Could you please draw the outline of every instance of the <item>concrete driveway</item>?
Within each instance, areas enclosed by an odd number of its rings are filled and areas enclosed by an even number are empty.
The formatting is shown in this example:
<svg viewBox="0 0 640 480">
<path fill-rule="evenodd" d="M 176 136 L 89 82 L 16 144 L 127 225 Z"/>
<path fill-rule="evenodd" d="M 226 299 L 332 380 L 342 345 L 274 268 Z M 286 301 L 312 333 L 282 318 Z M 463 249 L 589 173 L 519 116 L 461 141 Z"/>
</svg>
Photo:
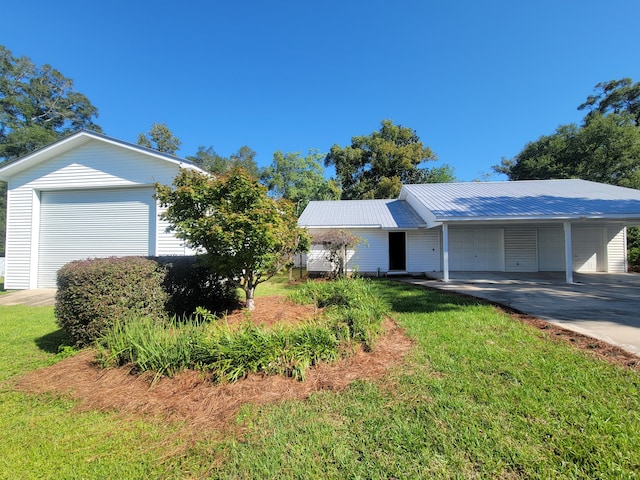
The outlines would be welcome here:
<svg viewBox="0 0 640 480">
<path fill-rule="evenodd" d="M 619 346 L 635 354 L 640 356 L 640 274 L 616 274 L 596 273 L 584 274 L 574 273 L 574 284 L 564 284 L 564 273 L 519 274 L 492 272 L 453 272 L 451 282 L 445 283 L 439 280 L 407 279 L 410 283 L 423 285 L 432 288 L 463 293 L 494 302 L 540 318 L 563 327 Z"/>
<path fill-rule="evenodd" d="M 55 299 L 56 289 L 33 289 L 31 290 L 24 290 L 14 291 L 0 295 L 0 305 L 19 305 L 42 306 L 50 306 L 55 305 Z"/>
</svg>

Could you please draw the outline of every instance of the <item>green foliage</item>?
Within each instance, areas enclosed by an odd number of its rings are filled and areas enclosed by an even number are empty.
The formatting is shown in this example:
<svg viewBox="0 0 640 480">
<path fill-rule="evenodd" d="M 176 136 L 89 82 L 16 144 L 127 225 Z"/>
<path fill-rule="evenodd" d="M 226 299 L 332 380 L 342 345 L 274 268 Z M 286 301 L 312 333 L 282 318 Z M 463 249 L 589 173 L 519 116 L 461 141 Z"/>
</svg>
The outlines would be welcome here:
<svg viewBox="0 0 640 480">
<path fill-rule="evenodd" d="M 452 169 L 448 165 L 433 174 L 427 169 L 420 167 L 423 162 L 436 159 L 434 152 L 421 141 L 415 131 L 405 127 L 394 125 L 391 120 L 383 120 L 379 131 L 373 132 L 369 135 L 352 137 L 350 146 L 342 147 L 334 144 L 325 159 L 325 166 L 335 165 L 337 178 L 342 188 L 342 199 L 393 198 L 397 197 L 403 184 L 427 183 L 432 180 L 443 181 Z"/>
<path fill-rule="evenodd" d="M 328 276 L 333 279 L 345 276 L 347 271 L 347 250 L 355 247 L 364 241 L 361 238 L 347 231 L 341 230 L 329 230 L 322 233 L 313 235 L 311 241 L 312 244 L 323 246 L 323 251 L 326 252 L 326 260 L 331 264 L 331 270 Z"/>
<path fill-rule="evenodd" d="M 89 345 L 103 333 L 107 327 L 118 320 L 124 320 L 133 315 L 147 316 L 158 319 L 164 318 L 167 295 L 162 287 L 164 273 L 158 269 L 156 262 L 140 257 L 113 257 L 109 258 L 72 261 L 58 270 L 55 313 L 58 325 L 64 329 L 77 345 Z"/>
<path fill-rule="evenodd" d="M 173 183 L 174 187 L 156 184 L 157 197 L 161 205 L 167 208 L 163 215 L 178 238 L 184 239 L 193 248 L 200 248 L 206 250 L 206 259 L 215 271 L 246 292 L 247 308 L 252 309 L 255 290 L 257 285 L 267 280 L 292 262 L 294 253 L 308 249 L 308 236 L 305 230 L 298 227 L 292 204 L 285 200 L 277 200 L 269 197 L 265 188 L 242 169 L 234 169 L 226 175 L 213 177 L 196 171 L 183 169 Z"/>
<path fill-rule="evenodd" d="M 14 57 L 7 48 L 0 46 L 0 159 L 11 159 L 16 158 L 55 141 L 67 134 L 82 128 L 100 131 L 100 127 L 92 122 L 99 112 L 90 102 L 87 97 L 73 89 L 73 81 L 49 65 L 37 66 L 27 57 Z"/>
<path fill-rule="evenodd" d="M 355 341 L 363 344 L 366 350 L 373 350 L 375 342 L 381 330 L 382 321 L 387 310 L 387 306 L 376 294 L 371 280 L 360 278 L 350 279 L 342 278 L 329 282 L 313 282 L 309 281 L 301 286 L 298 290 L 289 295 L 290 299 L 299 303 L 313 303 L 320 308 L 326 308 L 325 313 L 330 326 L 341 340 Z"/>
<path fill-rule="evenodd" d="M 329 180 L 324 177 L 324 170 L 320 162 L 325 156 L 317 151 L 310 150 L 306 157 L 302 157 L 299 152 L 290 153 L 274 152 L 272 165 L 262 170 L 260 177 L 262 182 L 266 185 L 269 191 L 274 197 L 287 199 L 296 205 L 296 213 L 300 215 L 310 200 L 336 200 L 340 198 L 340 189 L 335 180 Z"/>
<path fill-rule="evenodd" d="M 507 175 L 510 180 L 577 178 L 633 188 L 640 188 L 640 83 L 633 85 L 631 78 L 597 84 L 596 88 L 601 90 L 600 94 L 590 97 L 578 109 L 591 109 L 585 117 L 581 127 L 573 124 L 560 126 L 553 134 L 541 136 L 538 140 L 528 143 L 521 152 L 511 159 L 503 159 L 501 164 L 493 167 L 495 172 Z"/>
<path fill-rule="evenodd" d="M 153 149 L 157 151 L 174 155 L 179 149 L 182 143 L 180 139 L 173 134 L 166 124 L 162 123 L 154 123 L 147 133 L 139 133 L 137 141 L 138 145 L 147 148 Z"/>
<path fill-rule="evenodd" d="M 589 110 L 586 118 L 588 121 L 591 116 L 599 114 L 616 114 L 627 113 L 631 115 L 634 119 L 636 126 L 640 126 L 640 82 L 633 83 L 632 78 L 625 78 L 618 80 L 613 80 L 597 84 L 595 88 L 597 92 L 596 95 L 590 95 L 585 102 L 578 107 L 579 110 Z"/>
<path fill-rule="evenodd" d="M 157 379 L 164 375 L 170 376 L 186 368 L 193 368 L 197 361 L 197 349 L 204 331 L 200 325 L 188 322 L 160 322 L 147 316 L 117 320 L 106 330 L 98 342 L 101 347 L 100 352 L 100 359 L 103 365 L 133 365 L 139 371 L 153 371 Z"/>
<path fill-rule="evenodd" d="M 187 156 L 186 159 L 203 169 L 214 174 L 227 174 L 232 170 L 238 168 L 243 168 L 252 178 L 259 178 L 259 169 L 255 160 L 256 152 L 247 146 L 242 146 L 238 151 L 227 158 L 219 155 L 212 147 L 207 147 L 199 146 L 197 152 L 194 156 Z"/>
<path fill-rule="evenodd" d="M 306 323 L 296 327 L 288 327 L 280 326 L 268 329 L 250 324 L 246 324 L 237 329 L 231 329 L 226 326 L 220 326 L 210 333 L 203 346 L 204 355 L 201 361 L 202 367 L 213 374 L 213 379 L 219 381 L 235 381 L 251 373 L 278 374 L 304 381 L 308 369 L 319 362 L 335 360 L 339 355 L 339 343 L 333 332 L 324 325 L 317 323 Z"/>
<path fill-rule="evenodd" d="M 553 135 L 539 137 L 537 141 L 528 143 L 522 151 L 512 159 L 502 161 L 502 165 L 493 167 L 496 172 L 505 174 L 512 180 L 568 178 L 577 178 L 633 188 L 640 188 L 640 128 L 630 123 L 628 116 L 610 115 L 593 115 L 583 127 L 568 125 L 560 126 Z"/>
<path fill-rule="evenodd" d="M 205 309 L 211 312 L 220 313 L 234 309 L 238 306 L 238 299 L 237 290 L 233 283 L 216 273 L 197 256 L 162 256 L 153 259 L 162 270 L 166 272 L 163 282 L 163 288 L 169 297 L 165 307 L 168 315 L 181 318 L 193 315 L 198 308 Z"/>
<path fill-rule="evenodd" d="M 375 297 L 371 284 L 365 280 L 359 279 L 325 283 L 306 283 L 291 297 L 302 303 L 316 302 L 316 306 L 326 308 L 327 318 L 308 319 L 302 325 L 267 328 L 247 322 L 232 328 L 222 320 L 209 323 L 195 322 L 157 322 L 148 318 L 133 318 L 113 323 L 100 340 L 102 361 L 106 365 L 132 365 L 137 371 L 153 371 L 157 377 L 171 375 L 185 369 L 201 369 L 212 374 L 213 381 L 235 381 L 251 373 L 278 374 L 304 380 L 307 370 L 318 362 L 335 360 L 348 350 L 348 346 L 361 342 L 367 350 L 371 350 L 380 331 L 385 309 L 384 304 Z M 210 318 L 208 313 L 198 310 L 199 318 Z"/>
</svg>

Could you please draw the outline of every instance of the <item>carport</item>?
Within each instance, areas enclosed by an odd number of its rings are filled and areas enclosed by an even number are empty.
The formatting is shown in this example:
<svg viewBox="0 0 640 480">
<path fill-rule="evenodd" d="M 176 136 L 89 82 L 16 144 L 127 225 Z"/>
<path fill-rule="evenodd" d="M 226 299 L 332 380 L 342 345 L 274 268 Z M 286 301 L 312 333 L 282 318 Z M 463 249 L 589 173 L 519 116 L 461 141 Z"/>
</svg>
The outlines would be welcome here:
<svg viewBox="0 0 640 480">
<path fill-rule="evenodd" d="M 426 221 L 426 228 L 441 231 L 441 278 L 446 282 L 452 278 L 451 272 L 480 271 L 505 272 L 564 272 L 565 283 L 573 283 L 573 272 L 599 272 L 626 273 L 626 226 L 640 224 L 640 190 L 575 179 L 562 180 L 404 185 L 399 200 L 406 200 Z"/>
</svg>

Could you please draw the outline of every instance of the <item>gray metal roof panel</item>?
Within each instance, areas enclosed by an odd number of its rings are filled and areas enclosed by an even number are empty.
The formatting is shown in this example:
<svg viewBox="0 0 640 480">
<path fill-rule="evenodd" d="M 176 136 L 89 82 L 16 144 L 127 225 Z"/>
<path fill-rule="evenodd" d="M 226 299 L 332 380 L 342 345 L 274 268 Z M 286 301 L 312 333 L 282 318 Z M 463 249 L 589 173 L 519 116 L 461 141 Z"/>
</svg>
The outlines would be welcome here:
<svg viewBox="0 0 640 480">
<path fill-rule="evenodd" d="M 401 199 L 411 194 L 434 214 L 437 220 L 452 219 L 494 218 L 561 217 L 581 217 L 631 216 L 640 214 L 640 190 L 626 188 L 575 179 L 565 180 L 539 180 L 523 181 L 404 185 Z"/>
<path fill-rule="evenodd" d="M 403 228 L 418 228 L 426 224 L 407 202 L 390 198 L 389 200 L 353 200 L 331 201 L 313 201 L 309 203 L 299 218 L 298 225 L 308 227 L 379 227 L 384 229 Z"/>
</svg>

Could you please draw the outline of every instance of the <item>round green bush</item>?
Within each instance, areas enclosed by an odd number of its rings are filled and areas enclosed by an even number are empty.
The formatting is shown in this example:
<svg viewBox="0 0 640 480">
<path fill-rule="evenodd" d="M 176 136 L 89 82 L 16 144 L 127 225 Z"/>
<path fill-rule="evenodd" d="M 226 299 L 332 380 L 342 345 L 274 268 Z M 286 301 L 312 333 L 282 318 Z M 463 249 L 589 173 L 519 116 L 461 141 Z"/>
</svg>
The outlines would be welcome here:
<svg viewBox="0 0 640 480">
<path fill-rule="evenodd" d="M 133 316 L 146 316 L 163 320 L 166 316 L 165 307 L 168 296 L 162 286 L 166 273 L 155 261 L 141 257 L 111 257 L 99 259 L 79 260 L 68 263 L 58 271 L 55 312 L 57 324 L 67 332 L 71 339 L 79 346 L 90 344 L 102 335 L 108 326 L 117 320 L 125 320 Z"/>
</svg>

